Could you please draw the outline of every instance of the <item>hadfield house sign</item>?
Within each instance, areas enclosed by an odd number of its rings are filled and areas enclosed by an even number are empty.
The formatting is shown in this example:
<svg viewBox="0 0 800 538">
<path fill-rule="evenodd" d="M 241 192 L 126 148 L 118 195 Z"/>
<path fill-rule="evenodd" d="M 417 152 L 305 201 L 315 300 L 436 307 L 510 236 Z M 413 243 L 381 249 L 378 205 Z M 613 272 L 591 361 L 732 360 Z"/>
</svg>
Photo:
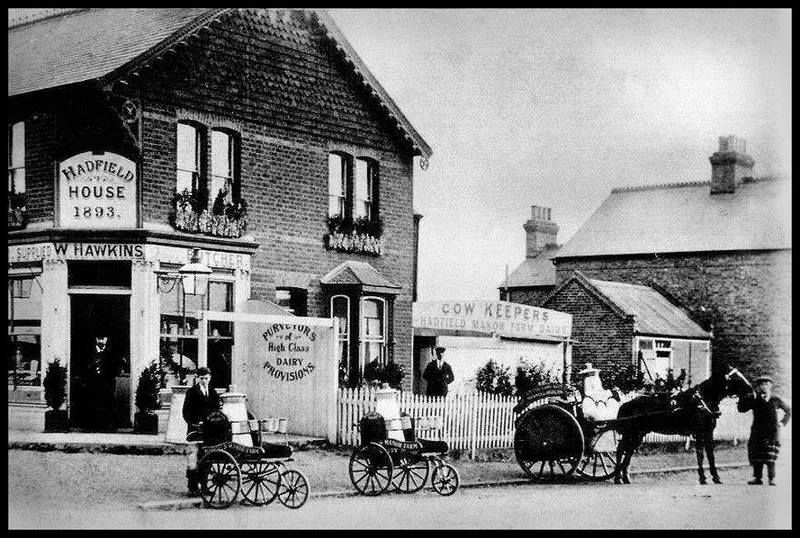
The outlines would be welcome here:
<svg viewBox="0 0 800 538">
<path fill-rule="evenodd" d="M 124 157 L 113 153 L 100 153 L 84 152 L 60 162 L 58 175 L 59 189 L 59 223 L 62 228 L 120 229 L 121 228 L 136 228 L 136 204 L 137 192 L 136 163 Z"/>
</svg>

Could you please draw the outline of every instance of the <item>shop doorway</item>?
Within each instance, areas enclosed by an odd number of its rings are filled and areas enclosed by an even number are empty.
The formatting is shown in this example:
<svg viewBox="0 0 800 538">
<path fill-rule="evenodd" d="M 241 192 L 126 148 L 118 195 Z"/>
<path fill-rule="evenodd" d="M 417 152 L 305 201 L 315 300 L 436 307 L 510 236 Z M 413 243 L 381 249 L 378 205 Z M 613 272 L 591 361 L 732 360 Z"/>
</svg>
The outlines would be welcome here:
<svg viewBox="0 0 800 538">
<path fill-rule="evenodd" d="M 122 294 L 110 295 L 91 293 L 71 295 L 70 409 L 70 423 L 73 428 L 88 431 L 110 431 L 130 427 L 130 405 L 131 383 L 129 370 L 130 344 L 130 296 Z M 106 337 L 104 350 L 96 345 L 98 335 Z"/>
</svg>

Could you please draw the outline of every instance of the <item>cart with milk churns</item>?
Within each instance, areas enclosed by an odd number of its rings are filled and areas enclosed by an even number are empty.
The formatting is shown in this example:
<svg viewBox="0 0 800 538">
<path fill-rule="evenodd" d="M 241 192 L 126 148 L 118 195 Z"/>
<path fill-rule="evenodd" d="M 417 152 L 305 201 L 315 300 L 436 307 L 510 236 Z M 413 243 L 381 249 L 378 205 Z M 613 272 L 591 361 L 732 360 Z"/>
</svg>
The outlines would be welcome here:
<svg viewBox="0 0 800 538">
<path fill-rule="evenodd" d="M 359 493 L 370 496 L 380 495 L 392 487 L 401 493 L 413 493 L 421 490 L 429 481 L 432 488 L 440 495 L 449 496 L 457 491 L 460 481 L 457 470 L 442 459 L 450 449 L 446 441 L 418 438 L 415 433 L 416 420 L 404 413 L 400 413 L 395 391 L 391 389 L 379 389 L 376 394 L 376 411 L 363 416 L 356 426 L 360 432 L 360 445 L 354 449 L 350 459 L 349 473 L 352 484 Z M 419 420 L 419 430 L 434 431 L 437 425 L 434 419 Z"/>
<path fill-rule="evenodd" d="M 188 441 L 198 444 L 197 460 L 200 482 L 200 494 L 205 506 L 217 509 L 230 507 L 240 496 L 242 504 L 258 506 L 268 505 L 276 499 L 287 508 L 296 509 L 304 505 L 310 493 L 308 481 L 302 472 L 287 467 L 287 463 L 292 462 L 292 450 L 288 443 L 286 419 L 269 419 L 263 420 L 249 419 L 244 404 L 244 395 L 240 394 L 240 406 L 233 405 L 227 414 L 221 410 L 210 413 L 200 425 L 200 430 L 187 436 Z M 284 434 L 284 443 L 270 443 L 263 440 L 265 433 L 273 433 L 277 431 Z"/>
<path fill-rule="evenodd" d="M 578 373 L 583 376 L 581 390 L 567 383 L 543 385 L 525 394 L 515 408 L 518 417 L 515 422 L 514 449 L 517 462 L 530 479 L 538 481 L 555 481 L 576 473 L 585 480 L 602 481 L 615 476 L 618 467 L 617 455 L 618 434 L 615 429 L 616 418 L 620 403 L 619 395 L 603 389 L 598 370 L 587 363 L 585 369 Z"/>
</svg>

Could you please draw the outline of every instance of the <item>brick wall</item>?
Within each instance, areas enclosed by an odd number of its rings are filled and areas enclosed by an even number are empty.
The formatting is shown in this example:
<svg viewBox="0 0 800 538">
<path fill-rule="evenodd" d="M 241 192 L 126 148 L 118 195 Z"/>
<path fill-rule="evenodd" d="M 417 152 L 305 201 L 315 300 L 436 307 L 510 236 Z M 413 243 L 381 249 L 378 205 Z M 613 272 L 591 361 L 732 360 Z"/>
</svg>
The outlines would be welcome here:
<svg viewBox="0 0 800 538">
<path fill-rule="evenodd" d="M 791 392 L 791 251 L 763 251 L 756 252 L 713 253 L 664 256 L 648 256 L 574 260 L 559 260 L 557 266 L 557 282 L 563 282 L 576 268 L 589 278 L 624 282 L 652 286 L 674 302 L 684 307 L 692 317 L 702 325 L 713 324 L 712 361 L 715 366 L 727 362 L 739 368 L 751 379 L 761 373 L 775 376 L 778 390 L 788 396 Z"/>
<path fill-rule="evenodd" d="M 541 306 L 542 303 L 553 290 L 556 286 L 536 286 L 538 287 L 522 288 L 511 288 L 508 293 L 506 300 L 512 302 L 534 306 Z M 503 297 L 503 293 L 501 290 L 501 298 Z"/>
<path fill-rule="evenodd" d="M 352 75 L 352 71 L 314 25 L 300 15 L 276 20 L 252 10 L 238 10 L 177 49 L 130 79 L 127 88 L 117 88 L 120 95 L 139 101 L 143 110 L 143 216 L 145 223 L 165 225 L 172 210 L 170 201 L 175 189 L 176 124 L 181 119 L 194 119 L 208 128 L 225 127 L 237 131 L 241 138 L 241 192 L 248 204 L 249 232 L 260 246 L 253 257 L 252 298 L 275 300 L 275 287 L 292 283 L 308 289 L 308 316 L 328 316 L 328 307 L 318 279 L 345 260 L 364 260 L 404 289 L 395 302 L 394 321 L 395 359 L 411 371 L 411 300 L 414 261 L 413 180 L 413 157 L 411 149 L 388 123 L 376 102 Z M 328 212 L 328 152 L 334 148 L 357 156 L 368 156 L 379 162 L 380 214 L 384 224 L 382 257 L 328 251 L 324 246 Z M 412 376 L 407 374 L 406 385 L 410 389 Z"/>
<path fill-rule="evenodd" d="M 573 315 L 573 323 L 572 338 L 576 341 L 572 349 L 573 376 L 588 362 L 602 371 L 601 377 L 607 380 L 611 378 L 619 365 L 632 363 L 633 320 L 622 316 L 591 294 L 580 282 L 573 280 L 549 300 L 544 303 L 542 307 L 568 313 Z"/>
</svg>

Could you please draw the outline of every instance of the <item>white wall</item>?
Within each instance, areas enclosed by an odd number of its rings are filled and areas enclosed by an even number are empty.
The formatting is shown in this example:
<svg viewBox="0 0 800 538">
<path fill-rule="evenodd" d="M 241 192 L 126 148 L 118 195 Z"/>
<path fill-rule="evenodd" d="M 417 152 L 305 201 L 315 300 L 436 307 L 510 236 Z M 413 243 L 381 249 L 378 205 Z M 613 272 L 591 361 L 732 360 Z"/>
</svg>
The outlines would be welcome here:
<svg viewBox="0 0 800 538">
<path fill-rule="evenodd" d="M 541 363 L 552 370 L 554 375 L 561 379 L 563 367 L 563 344 L 554 342 L 523 341 L 498 339 L 490 337 L 472 337 L 438 336 L 437 345 L 446 348 L 443 359 L 450 364 L 454 374 L 454 381 L 450 386 L 450 392 L 468 391 L 475 386 L 472 382 L 478 369 L 492 359 L 499 363 L 510 367 L 513 379 L 518 363 L 523 359 L 530 363 Z M 422 372 L 432 358 L 432 348 L 422 348 L 419 366 Z M 425 393 L 425 380 L 421 381 L 420 392 Z"/>
</svg>

